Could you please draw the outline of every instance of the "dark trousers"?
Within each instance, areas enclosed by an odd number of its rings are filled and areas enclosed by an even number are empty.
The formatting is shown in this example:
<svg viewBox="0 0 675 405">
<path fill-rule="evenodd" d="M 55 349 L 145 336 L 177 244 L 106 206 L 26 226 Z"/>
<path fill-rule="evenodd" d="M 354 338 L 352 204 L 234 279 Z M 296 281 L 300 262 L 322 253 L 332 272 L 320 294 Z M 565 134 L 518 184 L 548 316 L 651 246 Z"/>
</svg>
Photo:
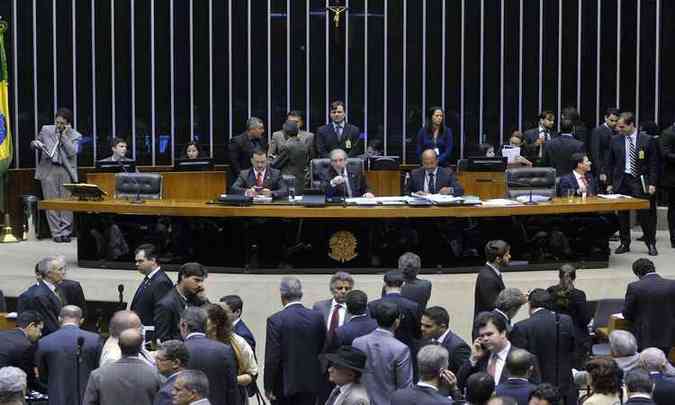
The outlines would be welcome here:
<svg viewBox="0 0 675 405">
<path fill-rule="evenodd" d="M 655 243 L 656 221 L 655 222 L 656 210 L 655 198 L 643 192 L 641 183 L 639 178 L 626 174 L 620 188 L 616 189 L 615 193 L 627 195 L 639 198 L 649 198 L 651 208 L 637 211 L 637 217 L 643 231 L 644 236 L 644 240 L 647 245 L 651 245 Z M 621 244 L 630 245 L 631 240 L 630 231 L 630 211 L 620 211 L 618 215 Z"/>
<path fill-rule="evenodd" d="M 668 226 L 670 235 L 670 239 L 671 243 L 675 243 L 675 188 L 669 188 L 666 190 L 667 194 L 668 210 L 667 216 L 668 220 Z"/>
</svg>

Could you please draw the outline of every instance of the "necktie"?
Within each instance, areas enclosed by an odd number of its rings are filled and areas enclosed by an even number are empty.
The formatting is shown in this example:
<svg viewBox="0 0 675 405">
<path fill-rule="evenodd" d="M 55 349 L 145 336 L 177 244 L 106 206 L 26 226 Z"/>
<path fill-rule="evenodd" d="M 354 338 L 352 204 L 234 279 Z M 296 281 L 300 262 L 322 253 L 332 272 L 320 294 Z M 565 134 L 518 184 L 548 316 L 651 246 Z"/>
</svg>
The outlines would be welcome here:
<svg viewBox="0 0 675 405">
<path fill-rule="evenodd" d="M 336 130 L 338 141 L 339 142 L 341 142 L 342 141 L 343 127 L 342 125 L 338 125 L 336 126 Z"/>
<path fill-rule="evenodd" d="M 582 184 L 582 192 L 584 191 L 588 192 L 588 185 L 587 181 L 584 176 L 583 176 L 579 178 Z"/>
<path fill-rule="evenodd" d="M 150 280 L 148 276 L 146 276 L 141 283 L 135 293 L 134 298 L 132 302 L 135 301 L 142 296 L 143 292 Z"/>
<path fill-rule="evenodd" d="M 346 191 L 347 197 L 350 197 L 351 199 L 352 195 L 353 197 L 351 187 L 349 181 L 349 177 L 346 170 L 345 170 L 343 174 L 344 179 L 345 177 L 344 187 L 346 187 Z"/>
<path fill-rule="evenodd" d="M 635 177 L 639 176 L 637 157 L 638 158 L 637 150 L 636 146 L 631 137 L 628 138 L 629 144 L 629 151 L 630 163 L 629 161 L 630 169 L 630 174 Z"/>
<path fill-rule="evenodd" d="M 435 177 L 433 172 L 432 172 L 428 174 L 428 191 L 429 193 L 434 194 L 436 193 L 435 178 L 433 177 Z"/>
<path fill-rule="evenodd" d="M 339 325 L 339 311 L 341 307 L 338 303 L 333 307 L 333 311 L 329 322 L 328 331 L 328 336 L 330 337 L 334 336 L 335 332 Z"/>
<path fill-rule="evenodd" d="M 341 392 L 341 391 L 339 386 L 336 386 L 331 393 L 328 399 L 325 404 L 326 405 L 333 405 L 335 404 L 337 399 Z"/>
<path fill-rule="evenodd" d="M 262 187 L 263 183 L 262 172 L 257 172 L 256 175 L 256 186 L 261 187 Z"/>
<path fill-rule="evenodd" d="M 490 376 L 495 377 L 496 371 L 497 356 L 496 354 L 492 354 L 489 359 L 486 371 Z"/>
<path fill-rule="evenodd" d="M 67 305 L 67 301 L 64 294 L 63 290 L 59 287 L 57 285 L 54 291 L 58 298 L 62 306 Z"/>
</svg>

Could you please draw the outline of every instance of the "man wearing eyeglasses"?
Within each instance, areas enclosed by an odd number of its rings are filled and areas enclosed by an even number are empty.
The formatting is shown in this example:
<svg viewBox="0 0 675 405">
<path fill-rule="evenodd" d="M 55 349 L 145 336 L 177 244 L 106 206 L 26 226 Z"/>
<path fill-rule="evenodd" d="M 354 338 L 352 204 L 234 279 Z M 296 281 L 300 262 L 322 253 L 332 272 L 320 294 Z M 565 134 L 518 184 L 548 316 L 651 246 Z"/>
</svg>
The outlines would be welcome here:
<svg viewBox="0 0 675 405">
<path fill-rule="evenodd" d="M 354 197 L 358 197 L 373 198 L 374 196 L 370 191 L 363 172 L 350 170 L 347 165 L 348 161 L 347 153 L 343 150 L 339 149 L 334 149 L 330 154 L 331 163 L 329 168 L 319 175 L 322 189 L 324 189 L 328 198 L 341 197 L 347 198 Z"/>
</svg>

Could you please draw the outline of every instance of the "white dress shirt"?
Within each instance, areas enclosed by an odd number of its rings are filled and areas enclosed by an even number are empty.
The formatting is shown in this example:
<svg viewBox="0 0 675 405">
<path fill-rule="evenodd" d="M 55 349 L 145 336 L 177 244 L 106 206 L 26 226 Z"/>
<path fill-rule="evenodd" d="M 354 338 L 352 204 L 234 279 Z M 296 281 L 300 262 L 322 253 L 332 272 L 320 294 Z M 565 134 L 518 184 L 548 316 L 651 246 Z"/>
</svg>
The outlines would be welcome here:
<svg viewBox="0 0 675 405">
<path fill-rule="evenodd" d="M 343 325 L 346 317 L 346 304 L 342 303 L 343 304 L 337 303 L 334 298 L 331 302 L 331 305 L 327 320 L 328 321 L 326 325 L 328 330 L 330 327 L 330 321 L 332 318 L 333 314 L 336 309 L 335 306 L 338 305 L 338 327 Z"/>
<path fill-rule="evenodd" d="M 429 177 L 430 172 L 426 171 L 425 172 L 424 187 L 424 191 L 425 193 L 429 193 L 430 187 L 429 181 L 430 179 L 430 175 Z M 438 193 L 438 186 L 437 188 L 438 180 L 438 176 L 437 178 L 438 171 L 438 167 L 434 169 L 434 171 L 430 173 L 434 175 L 434 180 L 435 192 Z"/>
<path fill-rule="evenodd" d="M 577 182 L 578 187 L 581 193 L 586 192 L 588 191 L 585 177 L 583 174 L 579 173 L 575 170 L 573 170 L 573 173 Z"/>
</svg>

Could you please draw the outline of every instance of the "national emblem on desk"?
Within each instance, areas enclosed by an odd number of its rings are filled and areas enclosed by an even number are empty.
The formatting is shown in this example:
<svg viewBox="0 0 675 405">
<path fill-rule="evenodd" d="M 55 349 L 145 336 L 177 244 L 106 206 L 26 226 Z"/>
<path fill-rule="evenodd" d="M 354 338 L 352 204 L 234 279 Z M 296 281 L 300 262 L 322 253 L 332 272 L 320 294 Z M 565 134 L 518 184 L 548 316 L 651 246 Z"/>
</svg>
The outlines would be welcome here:
<svg viewBox="0 0 675 405">
<path fill-rule="evenodd" d="M 357 240 L 353 233 L 346 231 L 338 231 L 331 236 L 329 240 L 329 249 L 328 256 L 332 259 L 342 263 L 350 261 L 359 255 L 356 251 L 357 245 Z"/>
</svg>

